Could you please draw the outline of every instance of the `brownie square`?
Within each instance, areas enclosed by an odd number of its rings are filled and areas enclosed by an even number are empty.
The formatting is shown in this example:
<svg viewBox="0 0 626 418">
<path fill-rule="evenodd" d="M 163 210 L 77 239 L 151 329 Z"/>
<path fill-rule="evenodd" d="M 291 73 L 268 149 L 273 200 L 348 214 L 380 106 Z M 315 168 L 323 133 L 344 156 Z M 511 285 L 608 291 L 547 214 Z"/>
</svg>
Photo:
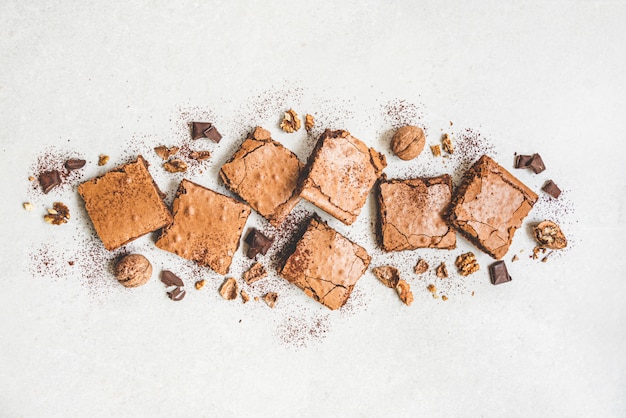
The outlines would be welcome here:
<svg viewBox="0 0 626 418">
<path fill-rule="evenodd" d="M 348 225 L 352 224 L 356 219 L 365 203 L 370 190 L 382 173 L 387 164 L 385 156 L 370 148 L 346 131 L 340 130 L 334 131 L 326 130 L 320 137 L 309 159 L 303 175 L 303 181 L 300 195 L 304 198 Z"/>
<path fill-rule="evenodd" d="M 294 153 L 270 138 L 270 132 L 258 126 L 251 135 L 243 143 L 239 149 L 227 163 L 223 165 L 220 171 L 220 176 L 227 187 L 241 198 L 275 226 L 279 226 L 297 203 L 299 199 L 296 189 L 301 170 L 303 166 Z"/>
<path fill-rule="evenodd" d="M 379 243 L 383 250 L 390 251 L 410 250 L 420 248 L 452 249 L 456 247 L 456 234 L 445 219 L 452 195 L 452 181 L 450 175 L 444 175 L 432 178 L 422 178 L 402 180 L 387 180 L 384 175 L 378 185 L 378 237 Z"/>
<path fill-rule="evenodd" d="M 286 260 L 279 273 L 282 277 L 301 288 L 307 295 L 333 310 L 338 309 L 346 303 L 356 283 L 361 277 L 369 265 L 371 258 L 367 253 L 365 249 L 354 243 L 331 228 L 317 217 L 313 216 L 309 222 L 303 235 L 296 243 L 291 253 Z"/>
<path fill-rule="evenodd" d="M 157 247 L 196 262 L 197 264 L 210 267 L 219 274 L 227 274 L 232 258 L 238 247 L 244 226 L 251 211 L 247 205 L 236 200 L 213 191 L 187 180 L 183 179 L 178 189 L 177 194 L 172 204 L 172 212 L 174 216 L 174 221 L 169 227 L 165 228 L 156 243 Z"/>
<path fill-rule="evenodd" d="M 476 246 L 494 258 L 501 259 L 507 252 L 514 234 L 537 200 L 538 196 L 531 190 L 488 156 L 484 155 L 466 172 L 461 184 L 456 191 L 454 195 L 449 216 L 449 220 L 453 226 L 459 230 Z"/>
<path fill-rule="evenodd" d="M 148 170 L 148 164 L 140 154 L 135 161 L 116 168 L 101 176 L 78 185 L 78 192 L 85 203 L 85 207 L 97 233 L 107 250 L 114 250 L 139 237 L 168 225 L 173 221 L 172 216 L 162 199 L 162 194 L 154 182 Z"/>
</svg>

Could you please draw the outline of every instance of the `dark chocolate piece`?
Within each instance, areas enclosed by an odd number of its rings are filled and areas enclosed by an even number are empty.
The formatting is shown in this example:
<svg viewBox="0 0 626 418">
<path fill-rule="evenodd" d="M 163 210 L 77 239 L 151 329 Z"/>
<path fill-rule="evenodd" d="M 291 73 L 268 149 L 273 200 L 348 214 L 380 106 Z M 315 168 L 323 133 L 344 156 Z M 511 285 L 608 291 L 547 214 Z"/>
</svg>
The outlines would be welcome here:
<svg viewBox="0 0 626 418">
<path fill-rule="evenodd" d="M 39 181 L 45 195 L 52 189 L 57 186 L 61 184 L 61 180 L 59 171 L 55 170 L 51 170 L 40 174 L 39 177 Z"/>
<path fill-rule="evenodd" d="M 515 161 L 515 168 L 528 168 L 528 165 L 533 157 L 530 155 L 517 155 Z"/>
<path fill-rule="evenodd" d="M 167 286 L 173 286 L 182 287 L 184 286 L 184 282 L 180 278 L 170 271 L 164 270 L 161 273 L 161 281 Z"/>
<path fill-rule="evenodd" d="M 535 174 L 539 174 L 545 170 L 545 166 L 543 161 L 540 155 L 538 154 L 533 154 L 532 158 L 528 164 L 528 167 L 532 169 Z"/>
<path fill-rule="evenodd" d="M 252 259 L 255 258 L 258 253 L 265 255 L 271 246 L 274 240 L 264 235 L 253 227 L 244 240 L 249 247 L 246 254 L 247 257 Z"/>
<path fill-rule="evenodd" d="M 68 170 L 74 170 L 79 169 L 85 166 L 86 162 L 86 160 L 80 159 L 70 159 L 65 162 L 65 168 Z"/>
<path fill-rule="evenodd" d="M 186 295 L 186 291 L 180 287 L 176 287 L 171 291 L 167 292 L 168 297 L 172 300 L 174 301 L 178 301 L 182 300 L 185 296 Z"/>
<path fill-rule="evenodd" d="M 544 191 L 555 199 L 559 197 L 561 193 L 561 191 L 558 187 L 552 180 L 548 180 L 541 189 Z"/>
<path fill-rule="evenodd" d="M 204 137 L 205 137 L 217 143 L 219 143 L 222 137 L 222 136 L 219 132 L 215 127 L 216 126 L 210 126 L 210 127 L 203 131 Z"/>
<path fill-rule="evenodd" d="M 489 266 L 490 278 L 492 284 L 496 285 L 508 282 L 512 280 L 511 276 L 508 273 L 507 268 L 504 261 L 500 260 L 502 261 L 497 261 L 493 263 Z"/>
</svg>

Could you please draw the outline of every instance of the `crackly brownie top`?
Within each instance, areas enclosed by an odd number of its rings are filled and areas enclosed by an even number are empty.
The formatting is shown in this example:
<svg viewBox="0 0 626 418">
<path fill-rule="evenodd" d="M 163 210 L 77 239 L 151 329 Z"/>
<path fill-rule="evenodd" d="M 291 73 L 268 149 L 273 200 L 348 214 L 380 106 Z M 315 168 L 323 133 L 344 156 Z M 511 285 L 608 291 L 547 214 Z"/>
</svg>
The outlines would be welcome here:
<svg viewBox="0 0 626 418">
<path fill-rule="evenodd" d="M 345 223 L 350 224 L 356 220 L 371 188 L 379 177 L 386 166 L 385 156 L 370 148 L 346 131 L 340 130 L 336 131 L 326 130 L 321 136 L 309 160 L 306 170 L 302 188 L 301 196 Z"/>
<path fill-rule="evenodd" d="M 250 208 L 244 204 L 187 180 L 183 179 L 179 187 L 177 195 L 172 205 L 172 211 L 174 215 L 174 221 L 171 226 L 165 229 L 156 243 L 157 247 L 174 253 L 182 257 L 196 262 L 201 265 L 207 265 L 220 274 L 227 274 L 234 254 L 238 247 L 244 226 L 250 213 Z"/>
<path fill-rule="evenodd" d="M 78 188 L 78 192 L 85 202 L 85 207 L 98 235 L 107 250 L 113 250 L 141 236 L 170 224 L 172 220 L 172 216 L 162 200 L 162 196 L 147 168 L 147 163 L 140 154 L 135 161 L 118 167 L 101 176 L 81 184 Z"/>
<path fill-rule="evenodd" d="M 297 203 L 298 199 L 296 192 L 298 179 L 303 166 L 294 153 L 270 138 L 270 132 L 258 126 L 248 139 L 244 141 L 239 149 L 227 163 L 220 169 L 220 175 L 226 186 L 232 191 L 237 194 L 253 208 L 274 225 L 279 225 Z"/>
<path fill-rule="evenodd" d="M 451 249 L 456 247 L 456 234 L 444 219 L 444 215 L 450 203 L 452 188 L 452 183 L 450 175 L 444 175 L 439 177 L 419 179 L 397 180 L 384 180 L 380 182 L 379 198 L 381 245 L 387 251 L 392 251 L 430 247 Z"/>
<path fill-rule="evenodd" d="M 367 269 L 371 258 L 367 253 L 365 249 L 352 242 L 320 220 L 315 215 L 311 220 L 304 234 L 296 244 L 293 252 L 286 261 L 280 272 L 282 276 L 302 289 L 309 296 L 333 310 L 342 307 L 349 297 L 355 284 Z"/>
<path fill-rule="evenodd" d="M 523 220 L 527 215 L 538 198 L 537 194 L 522 183 L 488 156 L 482 156 L 467 172 L 460 187 L 455 194 L 450 214 L 450 221 L 460 229 L 477 245 L 489 254 L 496 258 L 500 258 L 506 254 L 510 245 L 515 230 L 521 226 Z"/>
</svg>

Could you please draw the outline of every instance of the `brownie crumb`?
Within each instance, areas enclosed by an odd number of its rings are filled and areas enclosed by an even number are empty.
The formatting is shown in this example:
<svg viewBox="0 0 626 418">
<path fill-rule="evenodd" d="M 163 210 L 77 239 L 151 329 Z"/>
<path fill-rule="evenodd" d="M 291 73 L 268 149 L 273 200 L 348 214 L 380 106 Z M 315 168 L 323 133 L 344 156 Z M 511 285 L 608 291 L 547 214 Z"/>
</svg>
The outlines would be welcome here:
<svg viewBox="0 0 626 418">
<path fill-rule="evenodd" d="M 439 278 L 447 278 L 448 276 L 448 272 L 446 264 L 442 262 L 436 269 L 436 276 Z"/>
<path fill-rule="evenodd" d="M 236 298 L 239 291 L 237 281 L 231 277 L 226 279 L 221 286 L 219 292 L 222 297 L 227 300 L 232 300 Z"/>
<path fill-rule="evenodd" d="M 266 303 L 270 308 L 274 308 L 275 305 L 278 297 L 278 294 L 274 292 L 269 292 L 265 294 L 263 298 Z"/>
<path fill-rule="evenodd" d="M 442 138 L 442 149 L 449 154 L 453 154 L 454 150 L 454 147 L 452 143 L 451 137 L 449 134 L 445 133 Z"/>
<path fill-rule="evenodd" d="M 245 272 L 244 272 L 242 276 L 246 283 L 249 285 L 267 276 L 267 271 L 261 263 L 256 262 Z"/>
<path fill-rule="evenodd" d="M 445 295 L 442 295 L 441 298 L 443 301 L 447 301 L 448 299 L 449 298 Z"/>
<path fill-rule="evenodd" d="M 431 146 L 430 146 L 433 156 L 437 157 L 441 156 L 441 149 L 439 145 L 433 145 Z"/>
<path fill-rule="evenodd" d="M 108 155 L 101 154 L 99 157 L 98 162 L 98 166 L 103 166 L 107 164 L 110 158 Z"/>
<path fill-rule="evenodd" d="M 198 290 L 202 289 L 205 286 L 206 280 L 204 279 L 200 280 L 195 282 L 195 288 Z"/>
<path fill-rule="evenodd" d="M 428 270 L 429 266 L 427 262 L 423 259 L 419 259 L 417 263 L 414 268 L 415 275 L 416 274 L 422 274 L 426 272 Z"/>
<path fill-rule="evenodd" d="M 512 257 L 511 261 L 513 262 L 518 261 L 519 258 L 517 254 L 516 254 Z"/>
<path fill-rule="evenodd" d="M 250 297 L 246 291 L 242 289 L 240 292 L 240 294 L 242 298 L 242 303 L 247 303 L 250 299 Z"/>
<path fill-rule="evenodd" d="M 434 284 L 430 284 L 427 286 L 427 290 L 431 293 L 433 298 L 437 298 L 439 297 L 437 294 L 437 289 L 435 285 Z"/>
<path fill-rule="evenodd" d="M 399 273 L 398 269 L 392 266 L 383 266 L 377 267 L 372 269 L 373 274 L 386 286 L 390 288 L 397 288 L 399 280 Z"/>
</svg>

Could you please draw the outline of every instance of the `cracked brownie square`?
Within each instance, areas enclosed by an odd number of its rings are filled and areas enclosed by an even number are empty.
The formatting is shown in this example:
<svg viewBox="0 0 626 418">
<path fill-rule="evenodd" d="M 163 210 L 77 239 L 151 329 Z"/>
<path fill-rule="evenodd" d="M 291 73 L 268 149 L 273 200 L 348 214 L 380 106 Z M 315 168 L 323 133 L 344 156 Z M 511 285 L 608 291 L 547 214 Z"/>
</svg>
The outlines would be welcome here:
<svg viewBox="0 0 626 418">
<path fill-rule="evenodd" d="M 456 245 L 456 234 L 444 218 L 451 200 L 452 192 L 452 178 L 448 175 L 431 178 L 422 178 L 402 180 L 387 180 L 384 175 L 378 186 L 378 214 L 379 222 L 377 232 L 379 243 L 384 251 L 396 251 L 421 248 L 455 249 Z"/>
<path fill-rule="evenodd" d="M 173 222 L 169 227 L 165 228 L 156 243 L 157 247 L 176 254 L 186 259 L 194 261 L 199 265 L 208 266 L 218 273 L 223 275 L 227 273 L 234 254 L 238 247 L 244 226 L 251 211 L 247 205 L 229 197 L 225 196 L 187 180 L 183 179 L 178 189 L 177 194 L 172 204 Z"/>
<path fill-rule="evenodd" d="M 233 192 L 238 195 L 273 225 L 278 227 L 300 199 L 296 191 L 299 176 L 303 166 L 294 153 L 270 138 L 270 132 L 258 126 L 251 135 L 244 141 L 239 149 L 227 163 L 223 165 L 220 171 L 220 176 L 227 187 Z"/>
<path fill-rule="evenodd" d="M 352 224 L 356 219 L 365 203 L 370 190 L 382 173 L 387 164 L 385 156 L 370 148 L 346 131 L 340 130 L 334 131 L 326 130 L 320 137 L 309 159 L 303 175 L 303 181 L 300 195 L 304 198 L 348 225 Z"/>
<path fill-rule="evenodd" d="M 484 155 L 466 172 L 461 184 L 456 191 L 453 198 L 449 215 L 449 220 L 453 226 L 459 230 L 476 246 L 494 258 L 499 259 L 505 255 L 512 241 L 514 233 L 518 229 L 538 198 L 536 194 L 488 156 Z"/>
<path fill-rule="evenodd" d="M 118 167 L 97 178 L 84 182 L 78 186 L 78 192 L 84 201 L 86 210 L 92 222 L 97 233 L 107 250 L 114 250 L 139 237 L 168 225 L 173 221 L 172 216 L 162 199 L 162 194 L 155 183 L 148 170 L 148 164 L 140 154 L 135 161 Z"/>
<path fill-rule="evenodd" d="M 367 269 L 371 259 L 364 248 L 352 242 L 320 220 L 317 216 L 313 216 L 301 238 L 296 242 L 295 246 L 279 272 L 282 277 L 301 288 L 307 295 L 333 310 L 338 309 L 346 303 L 356 283 Z"/>
</svg>

